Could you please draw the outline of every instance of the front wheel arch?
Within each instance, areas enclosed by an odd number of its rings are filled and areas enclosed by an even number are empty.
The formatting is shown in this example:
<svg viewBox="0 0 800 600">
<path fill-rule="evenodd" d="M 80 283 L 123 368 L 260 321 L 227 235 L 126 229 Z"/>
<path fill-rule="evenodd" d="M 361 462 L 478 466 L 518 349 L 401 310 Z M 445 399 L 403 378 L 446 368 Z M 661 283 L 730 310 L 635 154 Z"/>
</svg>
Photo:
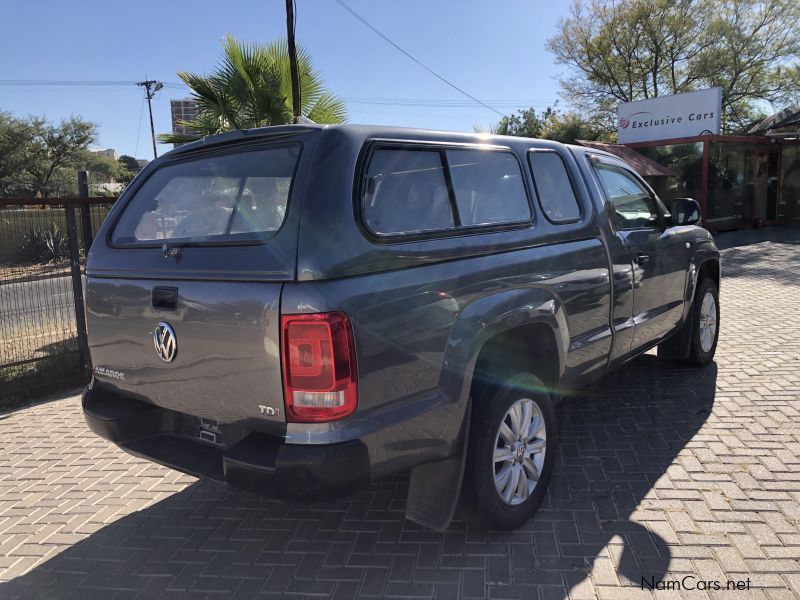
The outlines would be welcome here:
<svg viewBox="0 0 800 600">
<path fill-rule="evenodd" d="M 696 281 L 694 289 L 695 293 L 702 280 L 707 277 L 712 279 L 719 291 L 721 280 L 721 268 L 719 259 L 712 258 L 702 262 L 698 269 Z"/>
<path fill-rule="evenodd" d="M 664 359 L 669 360 L 686 361 L 690 356 L 693 337 L 693 328 L 696 317 L 696 303 L 697 293 L 706 279 L 710 279 L 715 285 L 718 291 L 720 286 L 721 266 L 718 258 L 709 258 L 700 264 L 691 289 L 691 297 L 686 299 L 687 307 L 683 321 L 677 332 L 658 344 L 658 357 Z"/>
</svg>

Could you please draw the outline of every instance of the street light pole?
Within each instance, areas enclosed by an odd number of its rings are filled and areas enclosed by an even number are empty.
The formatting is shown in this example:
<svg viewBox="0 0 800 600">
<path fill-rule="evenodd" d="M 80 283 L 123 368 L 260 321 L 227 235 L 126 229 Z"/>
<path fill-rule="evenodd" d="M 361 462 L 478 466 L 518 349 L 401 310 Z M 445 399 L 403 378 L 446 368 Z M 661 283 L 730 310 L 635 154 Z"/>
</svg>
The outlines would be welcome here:
<svg viewBox="0 0 800 600">
<path fill-rule="evenodd" d="M 299 79 L 295 41 L 295 29 L 294 0 L 286 0 L 287 30 L 288 51 L 289 55 L 292 92 L 293 122 L 298 123 L 301 113 L 300 90 Z"/>
<path fill-rule="evenodd" d="M 151 100 L 154 96 L 156 92 L 163 88 L 163 83 L 155 80 L 145 80 L 136 84 L 145 88 L 147 102 L 148 102 L 149 117 L 150 121 L 151 135 L 154 158 L 157 158 L 156 142 L 154 128 Z"/>
</svg>

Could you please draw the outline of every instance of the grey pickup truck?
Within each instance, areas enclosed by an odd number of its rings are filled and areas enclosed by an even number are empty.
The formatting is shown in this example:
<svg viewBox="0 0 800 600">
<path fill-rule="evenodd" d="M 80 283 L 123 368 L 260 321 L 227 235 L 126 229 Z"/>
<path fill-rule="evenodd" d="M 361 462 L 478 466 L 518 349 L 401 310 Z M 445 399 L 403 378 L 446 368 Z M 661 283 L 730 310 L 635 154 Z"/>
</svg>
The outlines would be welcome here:
<svg viewBox="0 0 800 600">
<path fill-rule="evenodd" d="M 460 497 L 477 523 L 494 528 L 515 528 L 531 517 L 545 496 L 557 452 L 554 402 L 656 345 L 660 356 L 701 366 L 712 360 L 718 339 L 720 257 L 695 200 L 678 198 L 668 210 L 644 180 L 619 158 L 604 152 L 533 139 L 381 127 L 296 125 L 230 132 L 185 145 L 150 163 L 126 190 L 105 221 L 88 255 L 86 311 L 93 375 L 82 401 L 90 429 L 131 453 L 187 473 L 264 495 L 316 501 L 351 493 L 388 474 L 410 470 L 406 517 L 435 530 L 448 527 Z"/>
</svg>

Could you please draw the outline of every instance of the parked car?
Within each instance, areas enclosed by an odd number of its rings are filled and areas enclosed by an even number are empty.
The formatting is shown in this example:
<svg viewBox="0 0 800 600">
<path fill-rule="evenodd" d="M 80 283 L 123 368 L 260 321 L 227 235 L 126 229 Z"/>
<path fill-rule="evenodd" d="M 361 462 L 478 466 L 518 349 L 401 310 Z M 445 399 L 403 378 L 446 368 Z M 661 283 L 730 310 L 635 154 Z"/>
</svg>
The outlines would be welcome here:
<svg viewBox="0 0 800 600">
<path fill-rule="evenodd" d="M 606 152 L 531 139 L 378 127 L 307 125 L 229 132 L 183 146 L 150 163 L 126 190 L 106 220 L 87 258 L 87 319 L 94 376 L 82 400 L 90 429 L 131 453 L 185 472 L 258 493 L 304 500 L 331 498 L 352 492 L 385 475 L 411 470 L 406 517 L 431 528 L 447 528 L 462 490 L 473 517 L 493 528 L 515 528 L 531 517 L 544 497 L 556 454 L 555 405 L 564 395 L 658 345 L 659 356 L 703 366 L 713 359 L 718 337 L 720 258 L 711 235 L 700 227 L 700 207 L 691 199 L 677 199 L 669 212 L 651 189 L 627 164 Z"/>
</svg>

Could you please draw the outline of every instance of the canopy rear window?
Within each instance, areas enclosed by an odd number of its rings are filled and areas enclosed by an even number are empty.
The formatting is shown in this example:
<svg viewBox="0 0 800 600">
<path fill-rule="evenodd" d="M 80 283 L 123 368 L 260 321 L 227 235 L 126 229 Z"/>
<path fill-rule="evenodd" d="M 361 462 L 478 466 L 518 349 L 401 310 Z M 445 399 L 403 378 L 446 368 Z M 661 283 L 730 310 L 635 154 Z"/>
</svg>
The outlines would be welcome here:
<svg viewBox="0 0 800 600">
<path fill-rule="evenodd" d="M 208 156 L 179 162 L 159 168 L 141 186 L 127 205 L 113 231 L 111 240 L 114 245 L 177 243 L 193 243 L 262 240 L 270 236 L 280 228 L 284 220 L 291 186 L 300 153 L 300 144 L 292 143 L 262 149 Z"/>
</svg>

